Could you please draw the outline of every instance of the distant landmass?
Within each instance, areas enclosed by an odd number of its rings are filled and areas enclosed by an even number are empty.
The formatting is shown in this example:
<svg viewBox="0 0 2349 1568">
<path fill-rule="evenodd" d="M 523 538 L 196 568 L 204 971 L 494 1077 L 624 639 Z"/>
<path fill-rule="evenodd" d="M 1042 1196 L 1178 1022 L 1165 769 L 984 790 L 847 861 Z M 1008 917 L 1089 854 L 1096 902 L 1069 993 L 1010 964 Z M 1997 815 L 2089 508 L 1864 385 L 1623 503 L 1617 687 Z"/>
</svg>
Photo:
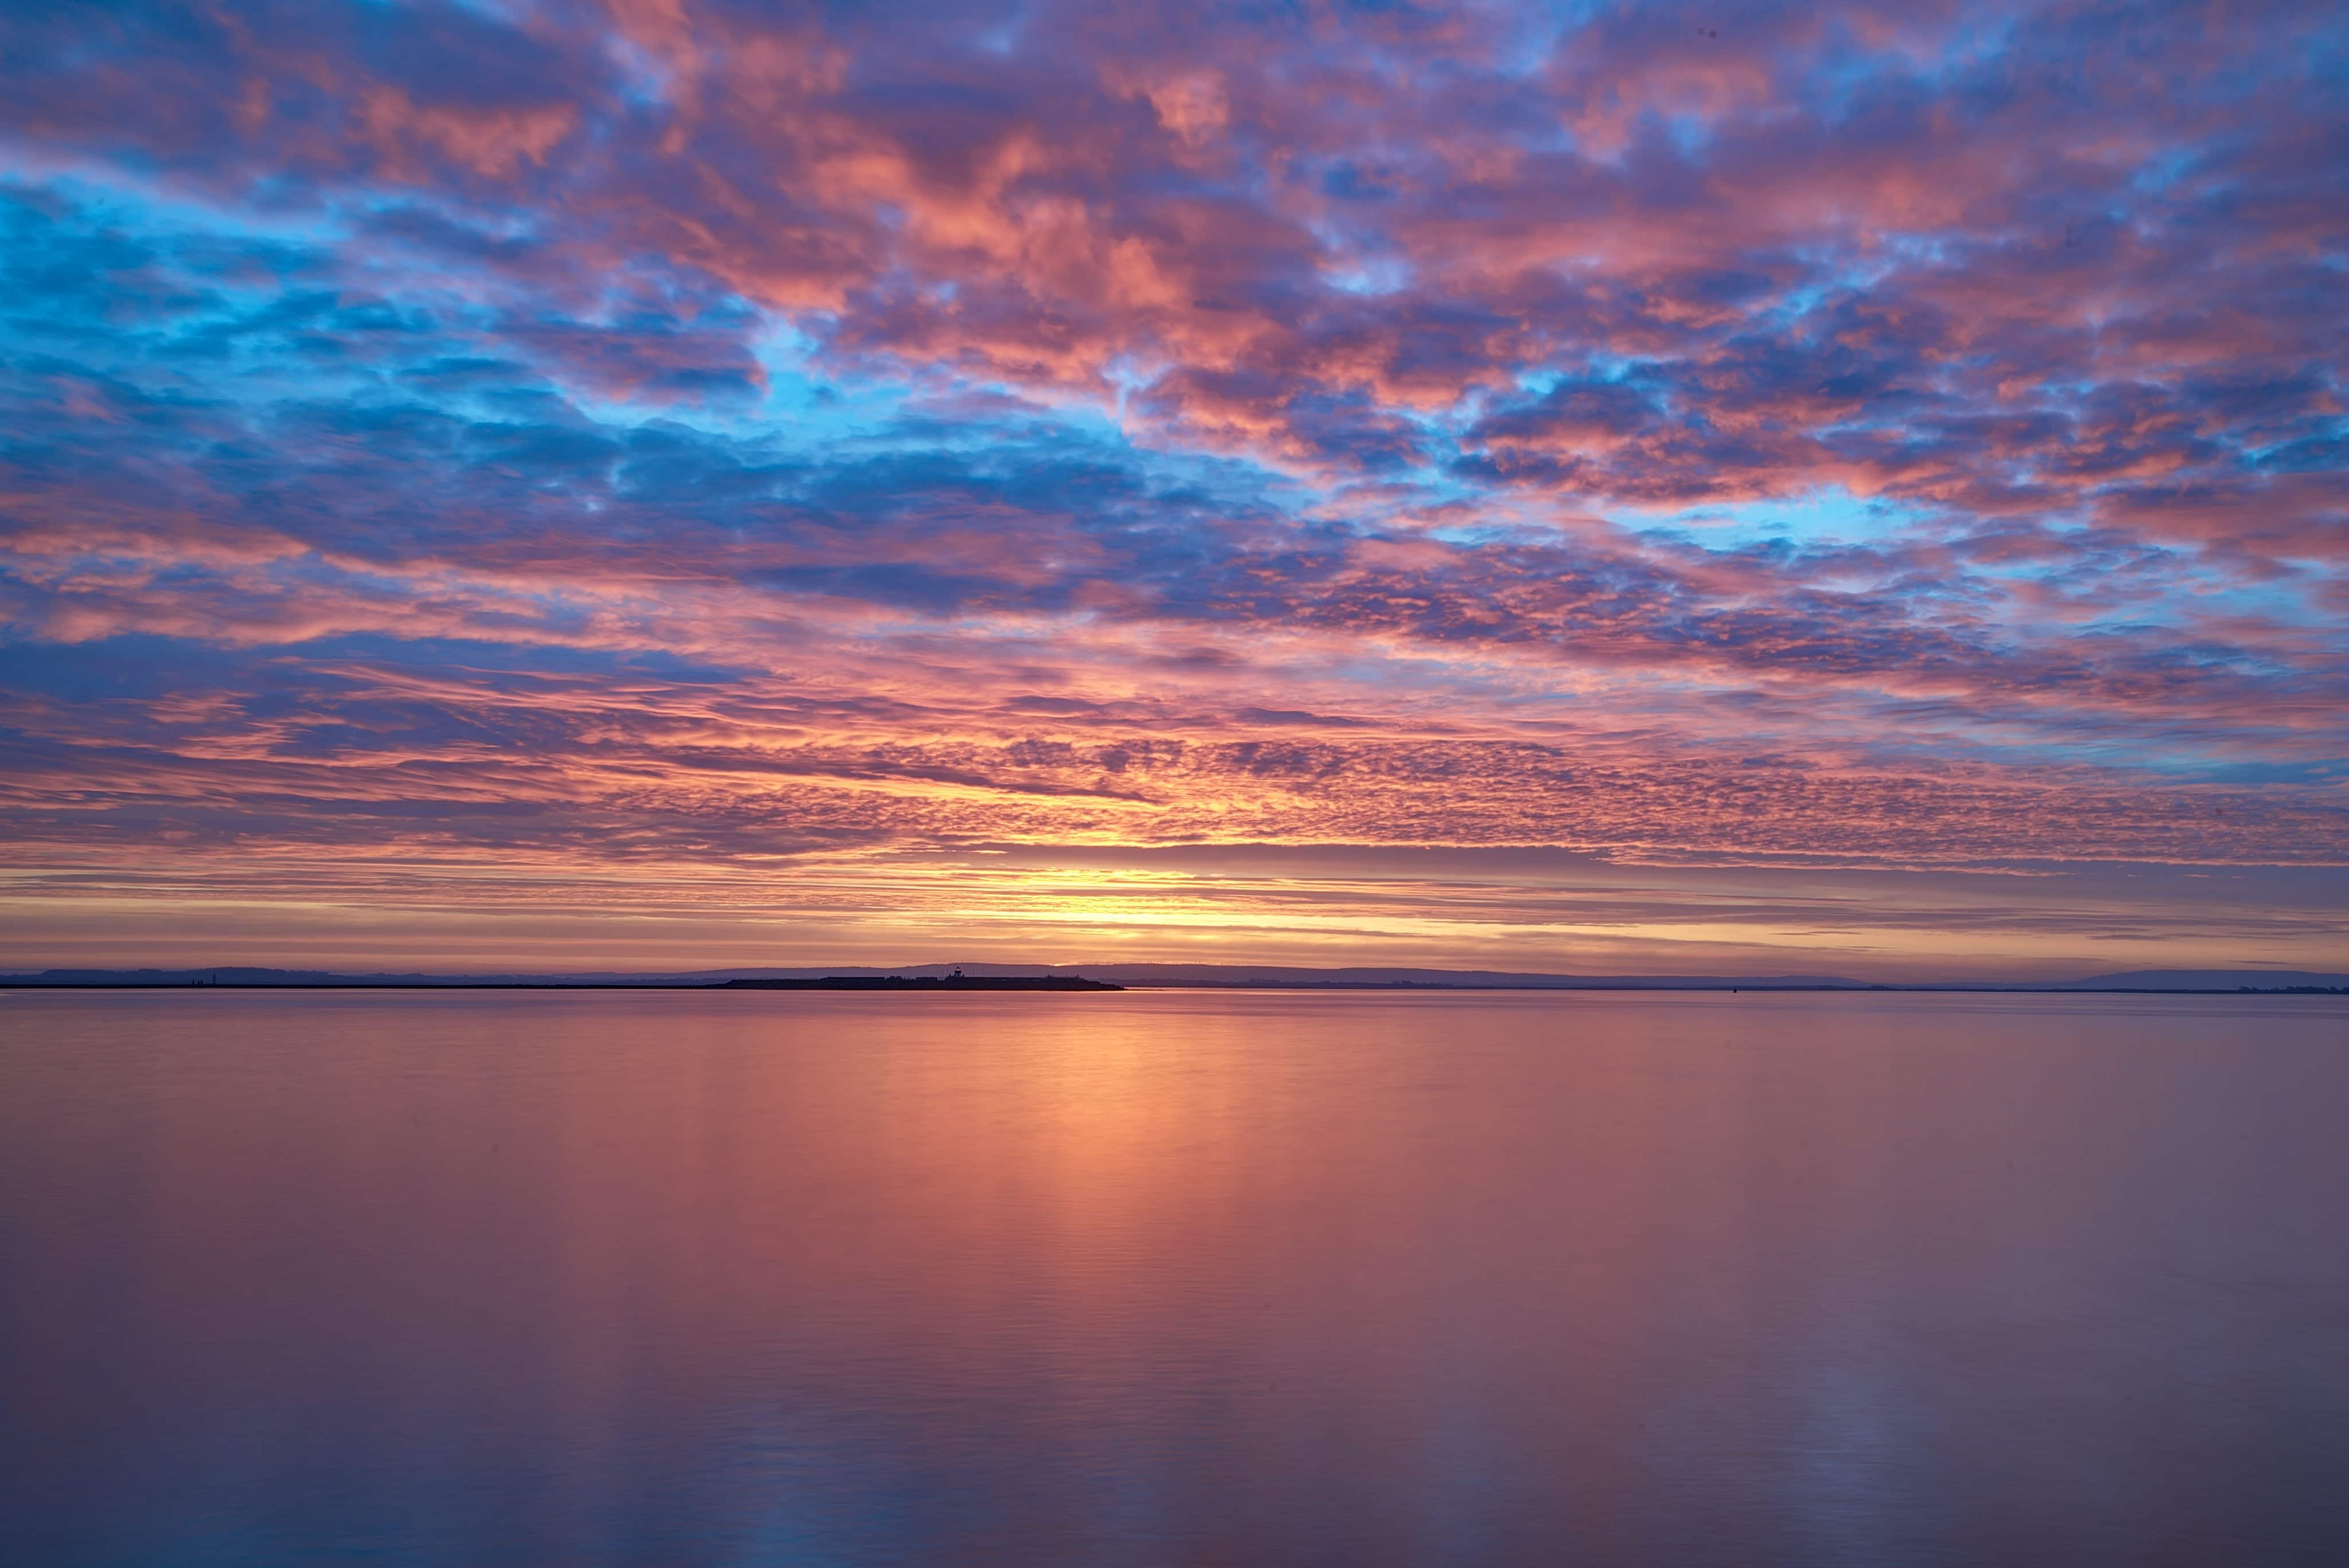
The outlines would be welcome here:
<svg viewBox="0 0 2349 1568">
<path fill-rule="evenodd" d="M 2228 991 L 2260 990 L 2326 992 L 2349 989 L 2349 975 L 2295 971 L 2147 970 L 2105 975 L 2084 980 L 2033 985 L 2030 989 L 2062 990 Z"/>
<path fill-rule="evenodd" d="M 230 966 L 196 969 L 62 969 L 0 974 L 0 986 L 107 988 L 156 986 L 396 988 L 608 989 L 612 988 L 1050 991 L 1100 991 L 1145 988 L 1338 990 L 1961 991 L 1966 992 L 2349 993 L 2349 974 L 2275 970 L 2144 970 L 2056 981 L 1869 982 L 1832 975 L 1588 975 L 1490 971 L 1368 967 L 1330 968 L 1142 963 L 1073 966 L 916 965 L 891 967 L 743 968 L 659 973 L 627 972 L 466 974 L 366 973 Z"/>
<path fill-rule="evenodd" d="M 716 988 L 744 989 L 1031 991 L 1121 991 L 1125 986 L 1075 975 L 968 975 L 958 971 L 944 975 L 830 975 L 811 978 L 733 978 L 719 983 Z"/>
</svg>

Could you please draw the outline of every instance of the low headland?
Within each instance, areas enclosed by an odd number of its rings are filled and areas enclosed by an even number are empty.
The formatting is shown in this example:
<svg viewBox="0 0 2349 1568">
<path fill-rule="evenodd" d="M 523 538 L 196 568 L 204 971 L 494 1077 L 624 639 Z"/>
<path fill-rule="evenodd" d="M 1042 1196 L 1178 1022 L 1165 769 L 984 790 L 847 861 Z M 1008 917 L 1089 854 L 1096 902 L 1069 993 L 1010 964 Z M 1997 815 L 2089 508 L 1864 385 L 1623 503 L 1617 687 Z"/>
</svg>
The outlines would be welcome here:
<svg viewBox="0 0 2349 1568">
<path fill-rule="evenodd" d="M 733 990 L 962 991 L 1123 991 L 1126 986 L 1075 975 L 967 975 L 958 971 L 947 975 L 836 975 L 815 977 L 733 978 L 714 988 Z"/>
</svg>

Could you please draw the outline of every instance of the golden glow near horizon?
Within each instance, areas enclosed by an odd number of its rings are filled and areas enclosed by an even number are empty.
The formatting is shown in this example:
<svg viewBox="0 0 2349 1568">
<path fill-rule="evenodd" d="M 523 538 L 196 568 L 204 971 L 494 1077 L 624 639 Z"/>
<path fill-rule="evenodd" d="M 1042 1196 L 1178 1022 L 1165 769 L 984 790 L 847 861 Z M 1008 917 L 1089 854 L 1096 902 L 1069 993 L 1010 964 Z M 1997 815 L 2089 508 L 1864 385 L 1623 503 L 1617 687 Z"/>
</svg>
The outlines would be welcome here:
<svg viewBox="0 0 2349 1568">
<path fill-rule="evenodd" d="M 1066 965 L 1128 961 L 1689 973 L 1847 972 L 1862 977 L 2075 974 L 2085 962 L 2107 968 L 2198 966 L 2208 960 L 2208 902 L 2167 917 L 2148 913 L 2142 892 L 2093 867 L 2048 868 L 2032 875 L 1873 871 L 1862 890 L 1844 872 L 1796 867 L 1644 867 L 1593 859 L 1544 865 L 1533 851 L 1320 851 L 1321 866 L 1296 849 L 1195 846 L 1158 852 L 1094 849 L 1072 862 L 1046 849 L 831 856 L 761 867 L 489 867 L 372 861 L 160 880 L 109 872 L 53 880 L 17 875 L 0 907 L 19 965 L 261 963 L 327 967 L 591 969 L 977 961 Z M 2330 958 L 2330 916 L 2321 905 L 2301 917 L 2242 909 L 2230 953 L 2280 967 L 2319 967 Z M 2272 872 L 2244 876 L 2245 899 L 2271 895 Z"/>
</svg>

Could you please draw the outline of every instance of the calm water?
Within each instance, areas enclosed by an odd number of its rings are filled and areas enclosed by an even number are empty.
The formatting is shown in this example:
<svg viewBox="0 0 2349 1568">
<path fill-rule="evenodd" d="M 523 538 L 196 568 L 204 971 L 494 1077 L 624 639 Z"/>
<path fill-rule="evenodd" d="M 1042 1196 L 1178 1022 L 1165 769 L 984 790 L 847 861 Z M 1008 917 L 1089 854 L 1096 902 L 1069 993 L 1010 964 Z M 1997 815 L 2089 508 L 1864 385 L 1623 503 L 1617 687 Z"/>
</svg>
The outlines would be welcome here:
<svg viewBox="0 0 2349 1568">
<path fill-rule="evenodd" d="M 0 1562 L 30 1564 L 430 1564 L 2341 1563 L 2349 1542 L 2349 1006 L 2335 999 L 1185 995 L 984 995 L 0 994 Z"/>
</svg>

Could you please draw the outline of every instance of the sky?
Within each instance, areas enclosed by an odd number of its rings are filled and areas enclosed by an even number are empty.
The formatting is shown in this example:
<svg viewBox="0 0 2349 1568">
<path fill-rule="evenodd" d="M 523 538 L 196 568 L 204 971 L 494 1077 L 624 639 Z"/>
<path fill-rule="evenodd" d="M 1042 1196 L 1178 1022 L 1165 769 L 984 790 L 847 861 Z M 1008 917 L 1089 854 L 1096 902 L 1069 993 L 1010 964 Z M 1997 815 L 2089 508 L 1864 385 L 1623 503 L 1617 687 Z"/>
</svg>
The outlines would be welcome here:
<svg viewBox="0 0 2349 1568">
<path fill-rule="evenodd" d="M 1932 978 L 2238 965 L 2349 969 L 2349 22 L 2323 5 L 1717 5 L 531 3 L 33 4 L 0 20 L 0 963 L 578 968 L 1111 959 Z"/>
</svg>

